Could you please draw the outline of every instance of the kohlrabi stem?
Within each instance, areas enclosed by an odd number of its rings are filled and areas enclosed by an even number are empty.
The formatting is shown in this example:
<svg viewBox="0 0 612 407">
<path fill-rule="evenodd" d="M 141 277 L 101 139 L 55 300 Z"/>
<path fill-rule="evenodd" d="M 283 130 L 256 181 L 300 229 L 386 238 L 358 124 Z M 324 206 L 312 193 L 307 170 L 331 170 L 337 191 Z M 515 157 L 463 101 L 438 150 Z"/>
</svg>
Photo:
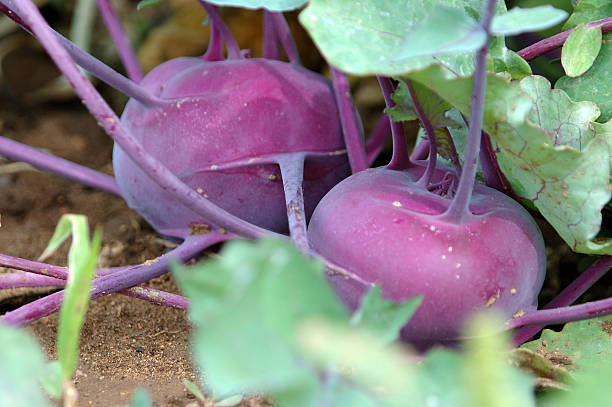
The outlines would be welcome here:
<svg viewBox="0 0 612 407">
<path fill-rule="evenodd" d="M 94 57 L 60 34 L 52 30 L 58 37 L 61 43 L 76 62 L 81 67 L 97 78 L 128 96 L 137 100 L 145 106 L 157 106 L 165 104 L 170 102 L 156 97 L 146 90 L 134 82 L 123 76 Z M 22 19 L 17 11 L 10 8 L 0 0 L 0 10 L 25 30 L 32 33 L 31 29 Z"/>
<path fill-rule="evenodd" d="M 183 296 L 143 286 L 137 286 L 119 291 L 120 294 L 136 298 L 160 305 L 180 309 L 187 309 L 189 305 L 188 299 Z"/>
<path fill-rule="evenodd" d="M 425 113 L 410 81 L 405 79 L 404 82 L 409 92 L 419 120 L 423 126 L 429 142 L 429 158 L 426 170 L 419 180 L 417 182 L 418 185 L 425 187 L 430 184 L 432 178 L 435 170 L 436 169 L 437 159 L 438 144 L 436 139 L 435 130 L 431 122 Z"/>
<path fill-rule="evenodd" d="M 522 326 L 533 325 L 542 325 L 557 324 L 594 318 L 612 314 L 612 297 L 577 305 L 561 307 L 550 309 L 544 309 L 531 312 L 521 317 L 508 322 L 504 328 L 511 329 Z"/>
<path fill-rule="evenodd" d="M 125 32 L 120 22 L 118 17 L 112 7 L 109 0 L 97 0 L 98 8 L 106 26 L 117 48 L 121 60 L 130 79 L 137 83 L 141 81 L 143 77 L 143 72 L 128 37 Z"/>
<path fill-rule="evenodd" d="M 474 186 L 477 167 L 477 159 L 479 152 L 482 128 L 487 69 L 487 58 L 490 39 L 490 26 L 495 10 L 496 0 L 487 0 L 483 12 L 480 25 L 486 34 L 486 41 L 478 51 L 476 57 L 476 64 L 474 74 L 468 137 L 464 158 L 464 166 L 459 181 L 456 193 L 447 210 L 442 216 L 448 221 L 459 225 L 466 216 L 470 215 L 469 206 Z"/>
<path fill-rule="evenodd" d="M 383 114 L 378 121 L 370 136 L 366 141 L 366 157 L 368 166 L 371 166 L 382 150 L 387 139 L 391 132 L 391 124 L 387 117 Z"/>
<path fill-rule="evenodd" d="M 503 175 L 500 170 L 494 153 L 492 149 L 492 145 L 488 134 L 484 133 L 481 137 L 481 147 L 479 155 L 480 163 L 482 170 L 484 181 L 487 186 L 506 193 L 506 187 L 502 179 Z"/>
<path fill-rule="evenodd" d="M 528 61 L 547 53 L 562 46 L 570 35 L 576 28 L 573 28 L 540 41 L 517 52 L 519 56 Z M 600 26 L 603 33 L 612 31 L 612 17 L 607 18 L 591 22 L 586 24 L 586 27 Z"/>
<path fill-rule="evenodd" d="M 4 289 L 25 288 L 44 288 L 65 287 L 66 280 L 45 276 L 18 272 L 20 273 L 10 273 L 0 274 L 0 290 Z M 188 306 L 188 300 L 182 296 L 147 287 L 138 286 L 120 291 L 117 293 L 151 302 L 159 305 L 163 305 L 175 308 L 186 309 Z"/>
<path fill-rule="evenodd" d="M 217 7 L 203 0 L 199 0 L 199 2 L 208 15 L 213 24 L 217 27 L 225 44 L 227 51 L 228 59 L 242 59 L 243 55 L 241 54 L 240 49 L 235 39 L 225 23 L 224 22 L 218 12 Z"/>
<path fill-rule="evenodd" d="M 4 289 L 8 289 L 28 287 L 61 287 L 67 284 L 65 280 L 47 276 L 18 272 L 16 273 L 6 273 L 0 274 L 0 290 Z"/>
<path fill-rule="evenodd" d="M 96 278 L 92 281 L 91 298 L 95 298 L 135 286 L 166 273 L 170 260 L 179 261 L 185 261 L 196 255 L 211 243 L 211 239 L 208 235 L 189 236 L 183 243 L 173 250 L 159 257 L 152 262 L 137 266 L 127 267 L 123 270 L 115 272 L 111 274 Z M 6 314 L 0 318 L 0 322 L 12 325 L 24 325 L 51 314 L 59 310 L 63 299 L 64 292 L 60 291 L 34 301 Z"/>
<path fill-rule="evenodd" d="M 163 189 L 170 193 L 188 208 L 218 226 L 243 237 L 256 238 L 267 236 L 274 236 L 282 239 L 283 236 L 247 222 L 229 213 L 201 196 L 194 190 L 180 180 L 158 160 L 146 152 L 140 144 L 127 133 L 114 112 L 80 71 L 58 39 L 42 17 L 38 9 L 28 0 L 14 0 L 25 22 L 29 26 L 56 64 L 72 85 L 84 104 L 99 123 L 133 161 L 155 182 Z"/>
<path fill-rule="evenodd" d="M 208 47 L 206 53 L 201 57 L 205 60 L 210 62 L 219 61 L 223 61 L 224 58 L 223 53 L 223 40 L 219 28 L 211 18 L 210 24 L 210 37 Z"/>
<path fill-rule="evenodd" d="M 567 287 L 551 301 L 542 308 L 549 309 L 571 305 L 575 301 L 592 286 L 612 268 L 612 256 L 604 256 L 598 260 L 583 272 Z M 519 345 L 527 341 L 545 327 L 541 325 L 524 326 L 517 330 L 514 336 L 514 340 L 515 344 Z"/>
<path fill-rule="evenodd" d="M 427 156 L 429 149 L 429 141 L 427 140 L 423 140 L 417 144 L 410 155 L 410 161 L 414 163 L 414 162 L 422 160 L 424 160 Z"/>
<path fill-rule="evenodd" d="M 403 170 L 409 168 L 411 163 L 410 163 L 404 131 L 403 124 L 400 122 L 393 121 L 390 115 L 387 116 L 390 123 L 393 143 L 393 151 L 391 160 L 387 167 L 387 168 L 395 170 Z M 395 104 L 391 97 L 394 89 L 391 79 L 387 77 L 377 76 L 379 84 L 381 88 L 387 109 L 392 108 Z"/>
<path fill-rule="evenodd" d="M 303 180 L 304 166 L 306 155 L 305 153 L 288 153 L 279 155 L 278 164 L 280 168 L 284 191 L 287 210 L 287 215 L 290 234 L 291 239 L 298 248 L 305 254 L 309 251 L 309 245 L 307 235 L 306 217 L 304 207 L 303 186 Z"/>
<path fill-rule="evenodd" d="M 263 16 L 263 57 L 267 59 L 276 60 L 280 60 L 280 49 L 277 36 L 274 22 L 273 17 L 273 12 L 264 9 Z"/>
<path fill-rule="evenodd" d="M 37 149 L 4 137 L 0 136 L 0 155 L 19 161 L 26 162 L 36 168 L 54 173 L 58 175 L 78 182 L 116 195 L 121 196 L 121 192 L 113 177 L 44 152 Z"/>
<path fill-rule="evenodd" d="M 332 66 L 330 66 L 331 77 L 336 100 L 338 106 L 347 153 L 352 172 L 356 173 L 367 168 L 367 162 L 363 139 L 360 124 L 360 119 L 357 114 L 352 98 L 350 90 L 350 85 L 346 75 Z"/>
<path fill-rule="evenodd" d="M 59 279 L 66 280 L 68 275 L 68 270 L 67 268 L 29 260 L 2 254 L 0 254 L 0 267 L 9 268 L 15 270 L 19 270 L 40 275 Z"/>
<path fill-rule="evenodd" d="M 301 62 L 296 44 L 290 30 L 286 20 L 284 16 L 281 12 L 273 12 L 271 15 L 271 19 L 274 25 L 275 32 L 282 45 L 289 60 L 289 62 L 301 65 Z"/>
</svg>

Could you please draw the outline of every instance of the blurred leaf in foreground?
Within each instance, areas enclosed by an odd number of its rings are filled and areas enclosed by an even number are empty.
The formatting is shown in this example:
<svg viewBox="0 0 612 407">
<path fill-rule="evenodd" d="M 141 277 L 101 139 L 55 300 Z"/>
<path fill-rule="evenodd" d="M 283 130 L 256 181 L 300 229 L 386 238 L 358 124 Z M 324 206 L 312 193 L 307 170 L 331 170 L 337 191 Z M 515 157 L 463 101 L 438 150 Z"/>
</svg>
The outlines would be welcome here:
<svg viewBox="0 0 612 407">
<path fill-rule="evenodd" d="M 23 407 L 47 407 L 51 405 L 45 396 L 41 384 L 42 376 L 45 372 L 45 361 L 40 347 L 34 338 L 24 331 L 5 326 L 0 323 L 0 406 Z"/>
<path fill-rule="evenodd" d="M 612 315 L 589 320 L 567 323 L 561 332 L 557 332 L 547 329 L 543 331 L 541 337 L 537 340 L 526 343 L 522 347 L 551 357 L 555 357 L 557 361 L 564 361 L 565 365 L 581 367 L 595 366 L 605 363 L 612 363 Z"/>
</svg>

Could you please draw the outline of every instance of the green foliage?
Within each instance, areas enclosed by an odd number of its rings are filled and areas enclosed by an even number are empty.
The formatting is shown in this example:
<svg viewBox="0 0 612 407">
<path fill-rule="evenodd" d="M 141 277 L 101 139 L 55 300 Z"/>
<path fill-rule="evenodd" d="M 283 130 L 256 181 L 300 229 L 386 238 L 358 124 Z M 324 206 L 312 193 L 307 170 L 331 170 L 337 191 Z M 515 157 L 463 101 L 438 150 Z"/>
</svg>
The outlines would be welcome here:
<svg viewBox="0 0 612 407">
<path fill-rule="evenodd" d="M 422 23 L 417 23 L 404 39 L 404 44 L 396 55 L 396 60 L 406 59 L 425 56 L 433 56 L 447 53 L 468 52 L 477 50 L 485 43 L 487 38 L 486 33 L 478 23 L 461 9 L 442 7 L 438 6 Z"/>
<path fill-rule="evenodd" d="M 151 397 L 148 391 L 142 388 L 138 388 L 133 394 L 132 399 L 130 403 L 127 407 L 150 407 L 153 405 Z"/>
<path fill-rule="evenodd" d="M 89 241 L 89 228 L 86 216 L 69 214 L 62 216 L 48 245 L 41 257 L 46 257 L 52 253 L 72 234 L 73 238 L 68 257 L 69 274 L 59 317 L 57 344 L 58 359 L 62 368 L 62 377 L 65 382 L 72 377 L 78 362 L 80 333 L 85 317 L 89 301 L 89 294 L 92 280 L 102 239 L 102 233 L 100 229 L 96 230 L 92 242 Z"/>
<path fill-rule="evenodd" d="M 515 52 L 509 49 L 502 43 L 498 46 L 492 45 L 489 56 L 492 63 L 489 70 L 496 72 L 506 72 L 510 74 L 512 79 L 520 80 L 521 79 L 532 74 L 531 68 L 527 62 Z"/>
<path fill-rule="evenodd" d="M 379 287 L 375 287 L 368 292 L 363 298 L 361 302 L 360 307 L 356 310 L 351 319 L 352 324 L 369 332 L 382 343 L 390 343 L 398 338 L 398 333 L 403 325 L 410 319 L 422 301 L 422 297 L 417 297 L 398 304 L 393 303 L 382 298 L 382 289 Z"/>
<path fill-rule="evenodd" d="M 612 16 L 612 3 L 608 0 L 581 0 L 579 1 L 573 1 L 574 10 L 568 20 L 563 27 L 563 31 L 577 26 L 582 23 L 587 23 Z"/>
<path fill-rule="evenodd" d="M 264 8 L 271 11 L 290 11 L 302 7 L 308 0 L 210 0 L 207 2 L 221 6 L 225 6 L 240 7 L 250 9 L 255 9 Z"/>
<path fill-rule="evenodd" d="M 26 332 L 5 326 L 0 323 L 0 405 L 15 407 L 46 407 L 51 405 L 44 395 L 42 390 L 41 381 L 46 370 L 44 357 L 38 343 Z"/>
<path fill-rule="evenodd" d="M 522 9 L 518 7 L 511 9 L 507 13 L 495 16 L 491 25 L 491 31 L 493 35 L 516 35 L 521 33 L 539 31 L 554 26 L 567 18 L 567 12 L 555 8 L 549 5 L 544 6 Z"/>
<path fill-rule="evenodd" d="M 499 148 L 498 161 L 507 178 L 511 181 L 518 194 L 531 201 L 574 251 L 585 253 L 612 254 L 612 240 L 594 239 L 601 228 L 601 210 L 611 197 L 609 186 L 610 166 L 610 123 L 602 126 L 589 120 L 597 117 L 597 108 L 590 102 L 574 103 L 563 93 L 556 90 L 552 91 L 546 79 L 539 77 L 526 77 L 520 83 L 510 82 L 499 76 L 490 74 L 487 80 L 483 128 L 491 136 L 494 147 Z M 447 80 L 439 68 L 433 67 L 428 70 L 414 73 L 411 77 L 431 88 L 465 115 L 469 115 L 472 83 L 470 79 Z"/>
<path fill-rule="evenodd" d="M 161 3 L 164 0 L 140 0 L 138 4 L 137 5 L 137 10 L 140 10 L 147 7 L 152 7 L 157 5 Z"/>
<path fill-rule="evenodd" d="M 388 76 L 397 76 L 413 71 L 423 69 L 432 64 L 441 64 L 447 68 L 446 74 L 449 78 L 458 75 L 470 75 L 474 69 L 473 52 L 463 52 L 433 56 L 423 55 L 410 58 L 400 58 L 401 54 L 408 55 L 410 45 L 408 38 L 418 26 L 432 16 L 436 19 L 443 17 L 435 16 L 436 11 L 451 9 L 454 15 L 462 14 L 461 21 L 466 22 L 469 15 L 472 19 L 478 18 L 483 2 L 479 0 L 427 0 L 416 2 L 409 0 L 398 0 L 394 1 L 312 0 L 300 15 L 300 20 L 328 61 L 337 68 L 351 74 L 361 75 L 382 74 Z M 497 13 L 505 13 L 505 6 L 502 0 L 497 2 Z M 447 32 L 455 26 L 439 26 L 434 28 Z M 455 28 L 465 35 L 465 24 Z M 421 34 L 432 33 L 430 29 L 420 28 Z M 422 43 L 418 43 L 420 52 L 425 51 Z M 430 48 L 437 48 L 433 43 Z"/>
<path fill-rule="evenodd" d="M 609 92 L 612 87 L 612 71 L 609 67 L 612 63 L 612 31 L 603 35 L 601 48 L 591 68 L 582 75 L 574 78 L 567 76 L 562 77 L 556 82 L 555 87 L 566 91 L 573 100 L 581 101 L 588 100 L 597 103 L 601 111 L 601 115 L 597 121 L 606 122 L 612 118 L 612 99 Z M 612 3 L 608 0 L 581 0 L 575 4 L 575 10 L 562 29 L 571 29 L 582 23 L 587 23 L 612 16 Z"/>
<path fill-rule="evenodd" d="M 207 377 L 207 384 L 216 396 L 224 397 L 242 392 L 251 393 L 262 391 L 301 401 L 307 406 L 317 394 L 317 381 L 304 367 L 296 354 L 296 341 L 295 332 L 299 323 L 306 318 L 322 316 L 332 320 L 346 320 L 348 315 L 323 277 L 321 264 L 313 261 L 305 261 L 294 248 L 283 242 L 275 241 L 262 241 L 258 246 L 245 242 L 233 242 L 227 245 L 221 260 L 197 266 L 190 270 L 179 268 L 175 270 L 181 288 L 191 301 L 190 316 L 196 327 L 194 342 L 194 357 L 199 366 L 211 375 Z M 236 335 L 237 328 L 241 334 Z"/>
<path fill-rule="evenodd" d="M 282 241 L 264 240 L 256 243 L 234 241 L 226 245 L 219 259 L 211 260 L 189 268 L 176 266 L 175 273 L 182 289 L 192 302 L 190 317 L 195 323 L 193 347 L 195 359 L 203 374 L 210 394 L 223 397 L 235 392 L 242 394 L 264 393 L 274 398 L 278 406 L 289 407 L 326 405 L 360 407 L 421 407 L 427 405 L 442 405 L 450 407 L 473 407 L 475 401 L 504 398 L 508 405 L 532 406 L 533 402 L 531 381 L 501 358 L 508 339 L 501 335 L 491 335 L 498 323 L 484 322 L 469 330 L 467 336 L 476 336 L 466 355 L 440 349 L 428 354 L 422 363 L 416 365 L 414 355 L 399 343 L 389 343 L 417 306 L 419 299 L 400 304 L 392 304 L 382 299 L 378 289 L 369 291 L 355 317 L 349 318 L 325 280 L 321 264 L 305 258 L 292 246 Z"/>
<path fill-rule="evenodd" d="M 581 75 L 587 71 L 593 64 L 601 48 L 602 36 L 601 27 L 587 27 L 584 25 L 580 25 L 569 36 L 563 46 L 562 51 L 561 62 L 568 77 L 576 77 Z"/>
<path fill-rule="evenodd" d="M 577 372 L 574 377 L 575 383 L 571 386 L 570 391 L 553 393 L 543 399 L 539 407 L 597 407 L 609 405 L 610 401 L 609 386 L 612 375 L 612 361 L 610 359 L 601 361 L 597 366 L 592 366 L 587 369 Z"/>
<path fill-rule="evenodd" d="M 607 363 L 612 365 L 612 317 L 608 316 L 589 320 L 567 323 L 561 332 L 557 332 L 550 330 L 544 330 L 540 339 L 525 344 L 521 347 L 546 354 L 556 352 L 566 356 L 566 364 L 570 366 L 576 366 L 582 368 L 601 365 Z"/>
</svg>

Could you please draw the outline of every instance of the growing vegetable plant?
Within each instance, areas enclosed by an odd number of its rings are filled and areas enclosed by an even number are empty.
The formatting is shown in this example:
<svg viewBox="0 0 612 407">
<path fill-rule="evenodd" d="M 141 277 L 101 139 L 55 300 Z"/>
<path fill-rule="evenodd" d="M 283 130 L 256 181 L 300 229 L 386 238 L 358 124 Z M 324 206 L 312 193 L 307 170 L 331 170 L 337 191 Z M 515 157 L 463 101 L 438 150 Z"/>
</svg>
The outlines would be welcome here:
<svg viewBox="0 0 612 407">
<path fill-rule="evenodd" d="M 358 309 L 370 287 L 380 286 L 383 297 L 398 302 L 422 295 L 422 304 L 410 321 L 402 321 L 402 339 L 422 348 L 462 339 L 462 325 L 479 310 L 495 309 L 505 321 L 494 329 L 514 330 L 517 344 L 526 341 L 547 324 L 579 320 L 612 313 L 612 298 L 569 306 L 611 267 L 612 241 L 602 233 L 602 211 L 610 200 L 610 141 L 612 126 L 608 83 L 612 21 L 603 1 L 576 2 L 573 15 L 549 6 L 507 10 L 504 2 L 491 0 L 385 1 L 311 0 L 299 18 L 330 65 L 331 81 L 300 66 L 297 50 L 281 12 L 302 6 L 306 2 L 237 0 L 230 5 L 265 9 L 264 58 L 254 58 L 238 46 L 213 4 L 226 5 L 224 1 L 200 2 L 210 16 L 211 41 L 203 57 L 171 59 L 144 76 L 107 1 L 99 0 L 100 10 L 117 44 L 130 79 L 123 77 L 52 30 L 29 0 L 0 0 L 0 9 L 40 41 L 94 117 L 114 141 L 114 179 L 5 138 L 0 139 L 1 154 L 121 196 L 161 234 L 181 241 L 179 247 L 151 263 L 95 271 L 91 297 L 117 292 L 177 307 L 188 307 L 185 297 L 132 287 L 167 271 L 169 259 L 188 260 L 212 244 L 235 238 L 289 238 L 304 254 L 323 260 L 330 283 L 352 311 Z M 550 303 L 538 310 L 536 300 L 544 279 L 546 260 L 543 239 L 529 212 L 548 221 L 575 252 L 600 257 Z M 364 143 L 361 124 L 352 102 L 346 75 L 377 75 L 387 108 L 375 133 Z M 47 264 L 0 255 L 0 265 L 29 272 L 28 277 L 10 275 L 0 280 L 1 286 L 63 286 L 67 271 Z M 22 325 L 58 310 L 64 294 L 59 291 L 2 316 L 3 323 Z M 564 75 L 553 88 L 547 78 L 532 74 L 528 61 L 561 46 Z M 119 119 L 81 72 L 77 65 L 131 97 Z M 505 37 L 544 29 L 565 21 L 564 31 L 514 53 L 506 47 Z M 388 133 L 393 137 L 393 154 L 388 166 L 366 170 Z M 423 137 L 409 155 L 401 122 L 418 119 Z M 289 62 L 280 61 L 280 43 Z"/>
</svg>

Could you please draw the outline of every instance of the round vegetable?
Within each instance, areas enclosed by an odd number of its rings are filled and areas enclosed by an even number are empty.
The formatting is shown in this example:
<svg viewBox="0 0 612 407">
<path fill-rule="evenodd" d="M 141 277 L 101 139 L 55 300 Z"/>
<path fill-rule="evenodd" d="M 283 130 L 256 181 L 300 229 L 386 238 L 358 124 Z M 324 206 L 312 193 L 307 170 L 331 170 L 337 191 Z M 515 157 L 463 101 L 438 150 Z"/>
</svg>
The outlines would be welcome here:
<svg viewBox="0 0 612 407">
<path fill-rule="evenodd" d="M 384 297 L 397 302 L 423 294 L 423 303 L 401 331 L 401 338 L 421 346 L 458 339 L 464 320 L 476 311 L 488 308 L 497 310 L 506 319 L 535 309 L 545 273 L 545 249 L 539 229 L 526 211 L 514 201 L 496 190 L 480 185 L 475 186 L 469 207 L 471 213 L 459 225 L 442 216 L 452 200 L 417 185 L 418 174 L 413 171 L 398 171 L 379 168 L 355 174 L 334 187 L 317 206 L 309 226 L 309 239 L 314 250 L 369 282 L 381 285 Z M 367 287 L 343 276 L 331 276 L 332 282 L 341 297 L 352 309 L 356 308 Z M 434 181 L 440 181 L 445 173 L 438 169 Z"/>
<path fill-rule="evenodd" d="M 140 84 L 155 95 L 170 102 L 160 106 L 147 106 L 131 98 L 120 119 L 148 153 L 161 161 L 176 175 L 200 194 L 234 215 L 262 227 L 280 232 L 287 231 L 287 218 L 282 181 L 277 163 L 279 155 L 300 152 L 313 152 L 306 160 L 304 174 L 304 193 L 306 213 L 310 214 L 321 197 L 334 185 L 349 174 L 346 156 L 331 154 L 344 148 L 334 95 L 326 78 L 293 64 L 264 59 L 242 59 L 208 62 L 200 58 L 178 58 L 159 65 Z M 114 150 L 113 165 L 118 184 L 129 205 L 137 211 L 157 230 L 164 235 L 185 238 L 192 226 L 209 223 L 176 201 L 170 193 L 161 189 L 116 145 Z"/>
</svg>

